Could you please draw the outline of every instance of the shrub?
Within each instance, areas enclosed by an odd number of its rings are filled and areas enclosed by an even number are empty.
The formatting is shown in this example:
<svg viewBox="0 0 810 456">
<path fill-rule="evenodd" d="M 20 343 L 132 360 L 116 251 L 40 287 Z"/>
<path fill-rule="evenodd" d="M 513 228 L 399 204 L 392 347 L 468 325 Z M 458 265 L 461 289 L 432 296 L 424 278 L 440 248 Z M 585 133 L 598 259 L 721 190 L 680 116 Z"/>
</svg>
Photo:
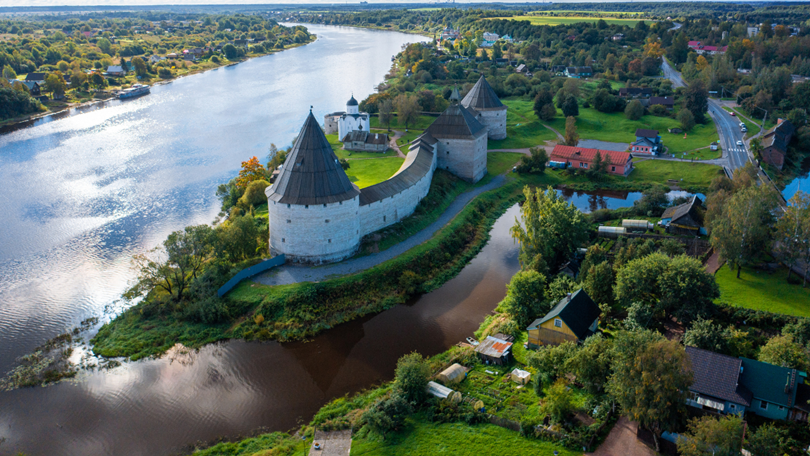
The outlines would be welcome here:
<svg viewBox="0 0 810 456">
<path fill-rule="evenodd" d="M 640 120 L 644 113 L 644 108 L 639 100 L 633 100 L 629 103 L 628 103 L 624 111 L 626 118 L 630 120 Z"/>
<path fill-rule="evenodd" d="M 430 374 L 430 369 L 427 361 L 418 353 L 414 352 L 403 356 L 398 360 L 394 385 L 394 390 L 402 396 L 402 398 L 410 402 L 421 403 L 427 396 L 426 388 Z"/>
</svg>

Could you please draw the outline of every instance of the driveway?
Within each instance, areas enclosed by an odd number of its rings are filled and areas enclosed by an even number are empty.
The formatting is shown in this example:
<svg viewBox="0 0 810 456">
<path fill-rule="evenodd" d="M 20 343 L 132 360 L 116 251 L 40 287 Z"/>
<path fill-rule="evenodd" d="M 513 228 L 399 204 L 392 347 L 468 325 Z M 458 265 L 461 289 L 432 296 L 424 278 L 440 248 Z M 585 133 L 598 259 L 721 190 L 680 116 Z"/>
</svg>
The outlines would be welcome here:
<svg viewBox="0 0 810 456">
<path fill-rule="evenodd" d="M 637 433 L 638 423 L 631 421 L 623 416 L 616 423 L 604 442 L 599 446 L 595 452 L 585 454 L 595 456 L 656 456 L 655 451 L 651 449 L 637 439 Z"/>
</svg>

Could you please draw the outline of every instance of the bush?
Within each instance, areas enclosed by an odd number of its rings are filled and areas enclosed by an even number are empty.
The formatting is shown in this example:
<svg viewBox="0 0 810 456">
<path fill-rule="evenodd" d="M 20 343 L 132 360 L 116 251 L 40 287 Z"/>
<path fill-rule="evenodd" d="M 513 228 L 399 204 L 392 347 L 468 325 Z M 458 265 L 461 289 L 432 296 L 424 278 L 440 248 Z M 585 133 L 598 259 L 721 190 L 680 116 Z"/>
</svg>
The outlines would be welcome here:
<svg viewBox="0 0 810 456">
<path fill-rule="evenodd" d="M 677 115 L 677 119 L 685 131 L 690 131 L 695 125 L 695 118 L 691 111 L 685 108 L 684 108 L 679 111 Z"/>
<path fill-rule="evenodd" d="M 163 79 L 169 79 L 173 77 L 173 73 L 172 72 L 169 68 L 161 67 L 158 71 L 158 76 Z"/>
<path fill-rule="evenodd" d="M 644 108 L 639 100 L 633 100 L 629 103 L 628 103 L 624 111 L 626 118 L 630 120 L 639 120 L 644 114 Z"/>
<path fill-rule="evenodd" d="M 258 180 L 250 182 L 244 193 L 240 198 L 237 205 L 246 210 L 252 206 L 257 207 L 268 202 L 265 194 L 265 190 L 270 184 L 265 180 Z"/>
<path fill-rule="evenodd" d="M 392 394 L 389 398 L 379 400 L 364 413 L 362 419 L 370 430 L 384 437 L 386 433 L 398 429 L 404 422 L 407 416 L 412 413 L 412 408 L 408 402 L 403 397 L 398 394 Z"/>
<path fill-rule="evenodd" d="M 649 113 L 655 116 L 662 117 L 667 117 L 669 114 L 669 112 L 664 105 L 653 105 L 648 108 Z"/>
<path fill-rule="evenodd" d="M 414 352 L 403 356 L 398 360 L 394 385 L 394 390 L 409 402 L 421 403 L 427 396 L 426 390 L 429 377 L 431 373 L 427 360 L 422 357 L 419 353 Z"/>
</svg>

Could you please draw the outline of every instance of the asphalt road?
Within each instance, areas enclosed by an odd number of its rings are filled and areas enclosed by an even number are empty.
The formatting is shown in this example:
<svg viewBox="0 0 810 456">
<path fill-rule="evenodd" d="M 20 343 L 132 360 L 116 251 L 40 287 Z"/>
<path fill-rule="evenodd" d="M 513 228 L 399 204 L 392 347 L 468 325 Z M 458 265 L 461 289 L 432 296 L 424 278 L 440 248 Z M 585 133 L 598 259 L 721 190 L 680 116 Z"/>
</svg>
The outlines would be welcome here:
<svg viewBox="0 0 810 456">
<path fill-rule="evenodd" d="M 723 151 L 723 157 L 726 161 L 726 166 L 732 171 L 743 166 L 749 159 L 749 157 L 742 133 L 739 126 L 739 119 L 730 115 L 730 113 L 724 110 L 718 101 L 710 99 L 708 105 L 709 114 L 713 117 L 720 137 L 720 146 Z M 686 83 L 683 79 L 680 73 L 676 70 L 664 59 L 662 65 L 662 69 L 665 76 L 672 81 L 674 88 L 681 87 L 686 87 Z M 743 146 L 738 146 L 736 141 L 743 141 Z"/>
</svg>

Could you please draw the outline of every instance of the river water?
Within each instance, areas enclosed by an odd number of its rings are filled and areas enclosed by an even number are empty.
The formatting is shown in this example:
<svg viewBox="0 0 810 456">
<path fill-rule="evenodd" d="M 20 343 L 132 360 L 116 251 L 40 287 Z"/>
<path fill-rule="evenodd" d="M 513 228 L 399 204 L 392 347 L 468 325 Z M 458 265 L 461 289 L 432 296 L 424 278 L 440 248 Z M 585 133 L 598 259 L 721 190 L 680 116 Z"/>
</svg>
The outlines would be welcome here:
<svg viewBox="0 0 810 456">
<path fill-rule="evenodd" d="M 190 224 L 210 222 L 217 212 L 216 186 L 232 177 L 245 157 L 265 155 L 271 141 L 285 146 L 300 127 L 310 104 L 318 116 L 341 108 L 351 92 L 364 98 L 388 70 L 391 55 L 416 36 L 337 27 L 311 26 L 320 39 L 310 45 L 155 87 L 148 97 L 79 114 L 46 119 L 0 137 L 0 209 L 6 218 L 0 234 L 0 373 L 11 368 L 16 358 L 88 317 L 102 316 L 131 281 L 130 256 L 158 244 L 169 232 Z M 494 224 L 489 243 L 461 273 L 442 287 L 406 305 L 336 327 L 306 343 L 249 343 L 237 341 L 212 345 L 190 353 L 172 352 L 160 359 L 126 363 L 114 369 L 83 374 L 80 378 L 45 388 L 32 388 L 0 393 L 0 454 L 59 455 L 155 455 L 175 453 L 196 442 L 243 435 L 261 428 L 287 430 L 308 419 L 325 401 L 391 379 L 397 358 L 414 350 L 431 356 L 468 337 L 504 296 L 507 281 L 518 270 L 517 247 L 507 233 L 519 211 L 515 205 Z M 639 193 L 598 194 L 566 193 L 566 197 L 584 211 L 632 205 Z"/>
</svg>

